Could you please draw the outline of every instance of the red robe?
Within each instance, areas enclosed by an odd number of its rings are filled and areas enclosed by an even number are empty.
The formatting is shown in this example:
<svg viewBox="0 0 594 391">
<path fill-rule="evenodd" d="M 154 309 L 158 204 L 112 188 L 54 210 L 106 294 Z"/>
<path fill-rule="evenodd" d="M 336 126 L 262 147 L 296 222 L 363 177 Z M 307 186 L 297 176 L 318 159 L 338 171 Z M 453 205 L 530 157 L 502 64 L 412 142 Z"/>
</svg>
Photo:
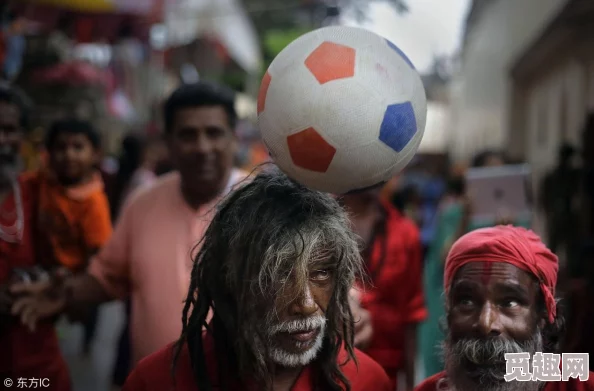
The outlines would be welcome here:
<svg viewBox="0 0 594 391">
<path fill-rule="evenodd" d="M 31 332 L 17 321 L 9 324 L 0 328 L 0 378 L 9 378 L 13 380 L 15 389 L 18 384 L 17 378 L 33 379 L 49 379 L 49 386 L 45 390 L 67 391 L 71 389 L 68 368 L 62 357 L 54 325 L 48 322 L 38 324 L 35 332 Z M 0 240 L 0 284 L 7 283 L 10 277 L 13 268 L 30 268 L 39 262 L 35 254 L 33 241 L 34 233 L 34 212 L 36 204 L 36 187 L 31 178 L 20 179 L 23 206 L 24 224 L 22 240 L 18 243 L 11 243 Z M 14 195 L 10 195 L 0 207 L 4 210 L 14 210 L 15 201 Z M 2 221 L 7 225 L 13 223 L 8 221 Z M 32 383 L 27 382 L 27 387 Z"/>
<path fill-rule="evenodd" d="M 166 390 L 185 391 L 198 391 L 191 365 L 190 358 L 187 346 L 183 347 L 176 369 L 175 386 L 171 371 L 173 352 L 173 345 L 169 345 L 159 351 L 141 360 L 129 376 L 122 391 L 162 391 Z M 352 391 L 391 391 L 389 379 L 381 367 L 362 352 L 356 350 L 356 355 L 358 362 L 358 369 L 354 362 L 350 361 L 341 369 L 350 382 Z M 301 391 L 314 390 L 312 382 L 312 372 L 310 367 L 305 366 L 291 391 Z M 205 340 L 206 350 L 206 357 L 210 369 L 216 361 L 212 342 Z M 343 362 L 346 357 L 346 351 L 339 352 L 339 362 Z M 239 391 L 245 391 L 247 386 L 238 386 L 233 389 Z M 217 379 L 214 371 L 210 373 L 211 378 Z"/>
<path fill-rule="evenodd" d="M 594 373 L 590 371 L 589 379 L 583 382 L 578 379 L 571 379 L 566 382 L 548 382 L 542 391 L 594 391 Z M 441 372 L 429 378 L 428 378 L 415 388 L 415 391 L 437 391 L 437 382 L 441 379 L 445 377 L 445 372 Z"/>
<path fill-rule="evenodd" d="M 368 268 L 373 280 L 373 286 L 365 288 L 361 300 L 361 305 L 370 312 L 373 329 L 373 335 L 370 345 L 365 352 L 382 366 L 392 381 L 393 389 L 396 389 L 398 372 L 405 368 L 405 331 L 409 325 L 417 324 L 427 317 L 422 286 L 422 261 L 420 235 L 415 223 L 401 214 L 387 202 L 381 202 L 385 213 L 384 233 L 379 230 L 369 250 L 367 257 Z"/>
</svg>

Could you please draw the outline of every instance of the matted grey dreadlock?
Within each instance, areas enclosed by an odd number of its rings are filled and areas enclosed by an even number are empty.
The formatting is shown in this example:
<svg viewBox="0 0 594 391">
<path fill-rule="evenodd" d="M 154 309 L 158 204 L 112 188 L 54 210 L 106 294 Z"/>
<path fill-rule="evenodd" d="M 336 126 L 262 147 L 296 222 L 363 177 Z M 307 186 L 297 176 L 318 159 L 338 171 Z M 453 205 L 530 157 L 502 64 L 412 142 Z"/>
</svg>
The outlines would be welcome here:
<svg viewBox="0 0 594 391">
<path fill-rule="evenodd" d="M 191 282 L 183 313 L 183 330 L 176 349 L 176 361 L 183 343 L 188 344 L 193 371 L 200 391 L 211 391 L 215 386 L 224 389 L 247 379 L 254 380 L 264 389 L 271 389 L 274 365 L 269 356 L 266 330 L 273 324 L 275 316 L 273 304 L 284 279 L 290 273 L 296 280 L 297 287 L 308 278 L 308 264 L 317 257 L 322 256 L 333 260 L 334 287 L 330 303 L 326 311 L 327 325 L 323 347 L 314 362 L 315 384 L 321 389 L 350 390 L 350 384 L 340 369 L 344 363 L 338 362 L 337 355 L 343 345 L 346 349 L 349 359 L 355 359 L 353 319 L 348 302 L 348 294 L 355 278 L 361 276 L 362 264 L 356 238 L 349 228 L 348 218 L 336 200 L 329 195 L 311 190 L 293 181 L 276 169 L 260 172 L 255 178 L 232 193 L 221 204 L 202 241 L 202 246 L 196 257 L 191 275 Z M 218 379 L 209 378 L 202 337 L 203 327 L 208 327 L 213 336 L 218 374 Z M 209 326 L 206 322 L 209 310 L 213 310 L 213 318 Z"/>
</svg>

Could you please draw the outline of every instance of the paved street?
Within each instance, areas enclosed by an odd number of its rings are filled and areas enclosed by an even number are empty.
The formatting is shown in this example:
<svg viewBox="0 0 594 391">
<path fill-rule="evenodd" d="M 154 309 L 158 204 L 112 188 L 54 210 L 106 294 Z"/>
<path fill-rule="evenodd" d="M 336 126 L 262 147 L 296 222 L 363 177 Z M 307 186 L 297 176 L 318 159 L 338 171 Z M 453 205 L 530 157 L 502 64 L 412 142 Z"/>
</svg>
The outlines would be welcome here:
<svg viewBox="0 0 594 391">
<path fill-rule="evenodd" d="M 111 378 L 118 340 L 124 322 L 124 305 L 120 301 L 101 306 L 96 337 L 89 357 L 84 357 L 82 353 L 82 344 L 83 330 L 81 325 L 69 325 L 65 322 L 61 322 L 59 328 L 60 340 L 63 352 L 70 368 L 74 386 L 73 391 L 107 391 L 111 389 Z"/>
</svg>

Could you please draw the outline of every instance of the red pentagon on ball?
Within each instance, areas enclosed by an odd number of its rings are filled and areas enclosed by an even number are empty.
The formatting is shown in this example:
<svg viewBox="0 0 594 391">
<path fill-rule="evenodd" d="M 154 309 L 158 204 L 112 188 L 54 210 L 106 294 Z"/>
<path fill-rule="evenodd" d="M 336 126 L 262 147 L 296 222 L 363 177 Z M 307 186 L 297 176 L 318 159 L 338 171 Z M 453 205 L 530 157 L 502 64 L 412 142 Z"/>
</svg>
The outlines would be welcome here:
<svg viewBox="0 0 594 391">
<path fill-rule="evenodd" d="M 316 48 L 308 57 L 305 61 L 306 66 L 318 81 L 321 85 L 334 80 L 353 77 L 355 73 L 355 58 L 356 54 L 355 49 L 339 44 L 326 41 Z"/>
<path fill-rule="evenodd" d="M 336 148 L 331 145 L 312 127 L 311 127 L 292 135 L 288 136 L 287 139 L 289 150 L 293 163 L 297 166 L 311 171 L 323 173 L 327 171 L 336 152 Z"/>
<path fill-rule="evenodd" d="M 264 111 L 267 95 L 268 90 L 272 79 L 270 73 L 267 71 L 262 80 L 259 92 L 257 103 L 257 113 L 259 114 Z"/>
</svg>

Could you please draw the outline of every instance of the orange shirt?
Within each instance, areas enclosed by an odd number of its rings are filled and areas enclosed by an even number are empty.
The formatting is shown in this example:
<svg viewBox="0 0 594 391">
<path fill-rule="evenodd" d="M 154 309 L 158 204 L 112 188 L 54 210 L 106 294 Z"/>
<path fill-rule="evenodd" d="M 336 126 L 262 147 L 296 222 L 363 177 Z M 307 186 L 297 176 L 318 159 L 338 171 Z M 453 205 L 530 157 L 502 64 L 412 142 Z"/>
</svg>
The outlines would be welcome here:
<svg viewBox="0 0 594 391">
<path fill-rule="evenodd" d="M 99 173 L 95 173 L 91 182 L 79 186 L 69 187 L 64 187 L 50 174 L 46 172 L 40 172 L 38 177 L 40 190 L 39 211 L 39 226 L 41 234 L 42 254 L 51 254 L 53 264 L 67 267 L 70 271 L 79 271 L 84 269 L 89 258 L 108 241 L 112 233 L 112 227 L 108 200 L 103 188 L 103 182 Z"/>
</svg>

